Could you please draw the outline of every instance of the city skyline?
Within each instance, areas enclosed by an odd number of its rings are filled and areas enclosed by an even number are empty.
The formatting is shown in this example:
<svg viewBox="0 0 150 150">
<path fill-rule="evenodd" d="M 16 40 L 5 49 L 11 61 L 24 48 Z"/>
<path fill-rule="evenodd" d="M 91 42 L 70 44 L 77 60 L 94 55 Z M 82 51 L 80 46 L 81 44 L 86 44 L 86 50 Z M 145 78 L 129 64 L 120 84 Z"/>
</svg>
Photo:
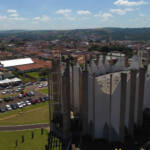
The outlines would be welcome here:
<svg viewBox="0 0 150 150">
<path fill-rule="evenodd" d="M 44 2 L 41 0 L 21 0 L 23 1 L 16 0 L 12 1 L 8 0 L 2 0 L 0 8 L 0 30 L 15 30 L 19 29 L 24 30 L 24 29 L 29 30 L 49 30 L 80 29 L 91 28 L 114 27 L 150 27 L 150 13 L 149 6 L 150 4 L 148 0 L 112 0 L 108 1 L 100 0 L 102 1 L 96 0 L 75 0 L 70 1 L 68 0 L 45 0 Z"/>
</svg>

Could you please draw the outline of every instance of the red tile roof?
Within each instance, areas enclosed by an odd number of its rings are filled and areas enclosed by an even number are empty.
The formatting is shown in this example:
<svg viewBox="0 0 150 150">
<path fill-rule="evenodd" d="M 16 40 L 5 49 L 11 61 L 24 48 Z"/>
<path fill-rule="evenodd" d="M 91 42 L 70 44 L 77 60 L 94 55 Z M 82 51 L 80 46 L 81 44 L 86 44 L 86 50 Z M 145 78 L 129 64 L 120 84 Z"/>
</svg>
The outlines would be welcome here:
<svg viewBox="0 0 150 150">
<path fill-rule="evenodd" d="M 17 68 L 15 69 L 18 69 L 20 71 L 25 71 L 37 69 L 46 68 L 52 68 L 52 62 L 51 61 L 47 61 L 36 59 L 32 59 L 34 62 L 34 64 L 24 65 L 15 67 Z"/>
</svg>

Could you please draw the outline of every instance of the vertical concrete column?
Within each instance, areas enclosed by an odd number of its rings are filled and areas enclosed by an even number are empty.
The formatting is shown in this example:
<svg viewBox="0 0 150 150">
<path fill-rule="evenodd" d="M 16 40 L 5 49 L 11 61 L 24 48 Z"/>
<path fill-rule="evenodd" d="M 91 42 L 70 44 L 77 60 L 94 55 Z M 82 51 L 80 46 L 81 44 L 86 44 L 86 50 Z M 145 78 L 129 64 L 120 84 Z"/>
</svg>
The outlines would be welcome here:
<svg viewBox="0 0 150 150">
<path fill-rule="evenodd" d="M 145 80 L 145 69 L 143 68 L 140 69 L 139 79 L 139 83 L 138 96 L 138 103 L 137 118 L 137 125 L 138 127 L 142 127 L 143 121 L 143 109 L 144 95 Z"/>
<path fill-rule="evenodd" d="M 63 86 L 63 127 L 64 137 L 65 139 L 69 138 L 70 134 L 70 73 L 69 66 L 69 62 L 67 62 L 67 66 L 62 80 L 63 84 L 62 82 Z"/>
<path fill-rule="evenodd" d="M 79 113 L 83 112 L 82 111 L 82 105 L 83 101 L 82 103 L 83 99 L 83 87 L 82 89 L 83 85 L 83 81 L 81 80 L 83 80 L 82 75 L 83 74 L 82 70 L 79 70 Z"/>
<path fill-rule="evenodd" d="M 71 85 L 72 95 L 72 106 L 71 106 L 73 109 L 73 113 L 74 111 L 74 68 L 72 64 L 72 81 Z"/>
<path fill-rule="evenodd" d="M 129 133 L 132 137 L 134 134 L 134 120 L 135 106 L 136 91 L 136 79 L 137 71 L 136 70 L 132 70 L 131 73 L 131 78 L 130 93 L 130 97 L 129 112 Z"/>
<path fill-rule="evenodd" d="M 127 74 L 125 73 L 121 73 L 121 93 L 120 97 L 121 95 L 120 100 L 120 139 L 122 143 L 124 143 L 125 129 L 125 114 L 126 106 L 125 108 L 126 104 L 126 98 L 127 92 L 126 94 L 127 84 Z"/>
<path fill-rule="evenodd" d="M 83 110 L 81 111 L 83 111 L 82 115 L 83 117 L 82 116 L 83 122 L 82 126 L 83 124 L 83 135 L 89 134 L 88 133 L 88 71 L 86 70 L 84 71 L 83 72 L 82 85 L 83 93 L 83 97 L 82 106 Z"/>
<path fill-rule="evenodd" d="M 111 119 L 112 113 L 112 80 L 113 76 L 114 75 L 110 74 L 110 89 L 109 93 L 110 91 L 109 104 L 109 142 L 113 141 L 112 140 L 112 123 Z"/>
<path fill-rule="evenodd" d="M 96 119 L 94 118 L 96 118 L 95 114 L 96 116 L 95 110 L 96 112 L 95 107 L 95 102 L 96 104 L 95 97 L 95 74 L 93 74 L 93 92 L 92 90 L 93 96 L 93 140 L 95 137 L 95 123 Z"/>
</svg>

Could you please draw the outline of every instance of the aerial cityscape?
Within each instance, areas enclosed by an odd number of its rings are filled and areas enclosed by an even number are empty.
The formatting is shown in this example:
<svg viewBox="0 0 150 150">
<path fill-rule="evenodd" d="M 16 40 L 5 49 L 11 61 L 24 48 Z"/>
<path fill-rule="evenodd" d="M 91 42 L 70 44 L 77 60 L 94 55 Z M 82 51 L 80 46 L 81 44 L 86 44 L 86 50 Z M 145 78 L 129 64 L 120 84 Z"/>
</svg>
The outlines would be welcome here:
<svg viewBox="0 0 150 150">
<path fill-rule="evenodd" d="M 113 0 L 107 1 L 89 0 L 77 1 L 61 0 L 26 0 L 18 1 L 2 0 L 0 8 L 0 150 L 95 150 L 99 149 L 106 150 L 150 150 L 150 49 L 150 2 L 147 0 Z"/>
</svg>

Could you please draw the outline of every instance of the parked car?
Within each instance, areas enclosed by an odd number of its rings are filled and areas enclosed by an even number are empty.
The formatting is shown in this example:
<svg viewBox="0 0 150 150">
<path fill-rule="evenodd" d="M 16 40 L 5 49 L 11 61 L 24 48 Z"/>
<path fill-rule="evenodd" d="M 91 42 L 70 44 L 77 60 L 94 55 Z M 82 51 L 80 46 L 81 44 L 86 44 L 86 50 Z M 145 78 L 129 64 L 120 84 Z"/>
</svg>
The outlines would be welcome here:
<svg viewBox="0 0 150 150">
<path fill-rule="evenodd" d="M 26 105 L 29 106 L 31 105 L 31 102 L 27 100 L 26 102 L 25 100 Z"/>
<path fill-rule="evenodd" d="M 4 95 L 7 94 L 7 91 L 2 91 L 3 96 Z"/>
<path fill-rule="evenodd" d="M 2 103 L 3 99 L 0 99 L 0 103 Z"/>
<path fill-rule="evenodd" d="M 12 96 L 8 98 L 10 99 L 8 100 L 13 101 L 14 99 L 14 97 Z"/>
<path fill-rule="evenodd" d="M 9 93 L 14 93 L 14 91 L 15 90 L 11 89 L 10 88 Z"/>
<path fill-rule="evenodd" d="M 16 104 L 11 104 L 12 109 L 14 110 L 18 108 L 18 105 Z"/>
<path fill-rule="evenodd" d="M 8 86 L 8 87 L 5 88 L 7 89 L 12 89 L 13 87 L 12 86 Z"/>
<path fill-rule="evenodd" d="M 43 86 L 43 84 L 41 84 L 40 83 L 39 88 L 42 88 Z"/>
<path fill-rule="evenodd" d="M 19 88 L 17 88 L 16 92 L 20 92 L 21 90 L 20 86 Z"/>
<path fill-rule="evenodd" d="M 40 84 L 40 81 L 38 81 L 33 84 Z"/>
<path fill-rule="evenodd" d="M 30 99 L 31 104 L 36 104 L 36 100 L 31 99 L 31 101 Z"/>
<path fill-rule="evenodd" d="M 9 111 L 13 110 L 12 109 L 10 105 L 6 105 L 6 109 Z"/>
<path fill-rule="evenodd" d="M 24 107 L 21 102 L 18 102 L 17 104 L 18 108 L 23 108 Z"/>
<path fill-rule="evenodd" d="M 35 96 L 35 93 L 32 91 L 29 93 L 33 96 Z"/>
<path fill-rule="evenodd" d="M 42 97 L 39 98 L 41 102 L 45 102 L 46 100 Z"/>
<path fill-rule="evenodd" d="M 6 108 L 4 107 L 0 107 L 0 112 L 2 113 L 6 112 Z"/>
<path fill-rule="evenodd" d="M 6 98 L 4 98 L 5 103 L 6 102 L 9 102 L 10 100 L 10 98 L 8 97 Z"/>
<path fill-rule="evenodd" d="M 27 95 L 25 96 L 31 97 L 32 96 L 30 92 L 29 92 L 25 94 Z"/>
<path fill-rule="evenodd" d="M 3 90 L 4 88 L 0 86 L 0 90 Z"/>
<path fill-rule="evenodd" d="M 43 87 L 47 87 L 49 85 L 47 84 L 43 84 Z"/>
<path fill-rule="evenodd" d="M 23 94 L 19 94 L 18 97 L 18 98 L 22 99 L 20 98 L 23 98 Z"/>
<path fill-rule="evenodd" d="M 30 86 L 34 84 L 31 82 L 29 82 L 24 85 L 26 86 Z"/>
<path fill-rule="evenodd" d="M 45 101 L 48 101 L 50 99 L 48 97 L 44 97 Z"/>
<path fill-rule="evenodd" d="M 36 103 L 41 103 L 40 99 L 36 99 L 36 101 L 35 99 Z"/>
<path fill-rule="evenodd" d="M 23 107 L 27 106 L 25 102 L 23 101 L 19 102 L 23 105 Z"/>
<path fill-rule="evenodd" d="M 23 93 L 22 96 L 25 97 L 26 97 L 26 93 Z"/>
</svg>

